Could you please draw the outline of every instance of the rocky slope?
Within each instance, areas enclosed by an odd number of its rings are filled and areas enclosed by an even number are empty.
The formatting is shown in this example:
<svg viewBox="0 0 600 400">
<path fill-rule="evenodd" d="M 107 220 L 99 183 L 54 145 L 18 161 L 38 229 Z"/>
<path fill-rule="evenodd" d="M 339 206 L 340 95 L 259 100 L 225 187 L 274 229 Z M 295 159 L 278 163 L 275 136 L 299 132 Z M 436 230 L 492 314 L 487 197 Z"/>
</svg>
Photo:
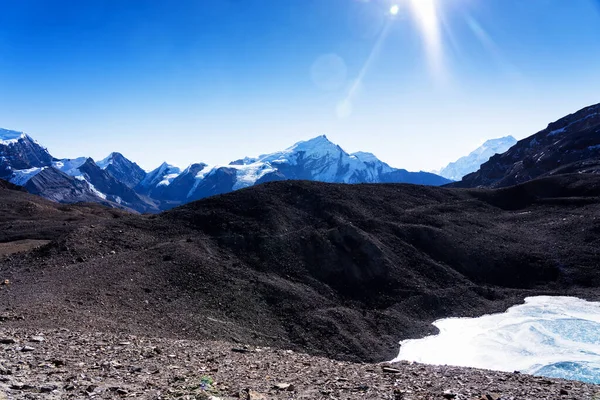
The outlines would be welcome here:
<svg viewBox="0 0 600 400">
<path fill-rule="evenodd" d="M 528 181 L 540 177 L 569 173 L 600 173 L 600 104 L 588 107 L 548 125 L 548 127 L 534 135 L 520 141 L 505 153 L 494 156 L 477 171 L 464 177 L 462 181 L 451 185 L 457 187 L 505 187 Z"/>
<path fill-rule="evenodd" d="M 0 279 L 10 279 L 10 289 L 0 291 L 0 302 L 9 311 L 25 318 L 9 323 L 35 329 L 58 327 L 151 334 L 159 336 L 232 341 L 298 350 L 339 359 L 379 361 L 395 357 L 398 340 L 434 332 L 430 322 L 446 316 L 469 316 L 502 310 L 533 294 L 568 294 L 594 299 L 600 282 L 597 266 L 600 248 L 598 229 L 600 176 L 578 174 L 543 179 L 503 190 L 463 190 L 405 185 L 341 185 L 294 181 L 274 182 L 207 199 L 155 216 L 139 216 L 99 207 L 58 205 L 19 191 L 3 189 L 0 196 L 0 242 L 17 246 L 25 240 L 51 240 L 40 249 L 4 258 L 0 264 Z"/>
<path fill-rule="evenodd" d="M 437 174 L 453 181 L 459 181 L 465 176 L 476 171 L 495 154 L 502 154 L 508 150 L 518 142 L 511 136 L 507 136 L 502 138 L 494 139 L 486 141 L 483 145 L 473 151 L 468 155 L 463 157 L 441 169 Z"/>
<path fill-rule="evenodd" d="M 379 399 L 400 400 L 450 399 L 461 400 L 557 399 L 595 399 L 600 397 L 600 387 L 576 382 L 533 377 L 516 373 L 501 373 L 460 368 L 402 363 L 376 365 L 341 362 L 289 351 L 220 342 L 203 342 L 87 331 L 49 330 L 16 330 L 0 328 L 0 399 L 76 399 L 87 398 L 106 399 L 125 398 L 148 399 L 260 400 L 273 399 Z"/>
</svg>

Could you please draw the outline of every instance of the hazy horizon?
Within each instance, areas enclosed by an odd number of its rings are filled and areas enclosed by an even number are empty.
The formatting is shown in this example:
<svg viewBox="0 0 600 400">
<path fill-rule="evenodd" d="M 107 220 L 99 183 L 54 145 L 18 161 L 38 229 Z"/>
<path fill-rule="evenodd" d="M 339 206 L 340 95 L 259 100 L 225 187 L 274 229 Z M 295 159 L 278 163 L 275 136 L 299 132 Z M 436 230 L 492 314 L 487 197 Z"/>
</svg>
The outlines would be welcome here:
<svg viewBox="0 0 600 400">
<path fill-rule="evenodd" d="M 518 140 L 536 133 L 563 116 L 600 101 L 600 9 L 598 0 L 535 0 L 524 2 L 517 0 L 286 0 L 235 0 L 181 1 L 174 4 L 157 1 L 89 1 L 85 2 L 28 0 L 5 4 L 0 19 L 0 127 L 29 133 L 58 158 L 87 156 L 99 160 L 116 150 L 149 171 L 165 161 L 183 168 L 192 163 L 226 164 L 233 160 L 282 150 L 297 142 L 323 134 L 349 152 L 369 151 L 392 166 L 413 171 L 433 171 L 471 152 L 486 140 L 511 135 Z"/>
</svg>

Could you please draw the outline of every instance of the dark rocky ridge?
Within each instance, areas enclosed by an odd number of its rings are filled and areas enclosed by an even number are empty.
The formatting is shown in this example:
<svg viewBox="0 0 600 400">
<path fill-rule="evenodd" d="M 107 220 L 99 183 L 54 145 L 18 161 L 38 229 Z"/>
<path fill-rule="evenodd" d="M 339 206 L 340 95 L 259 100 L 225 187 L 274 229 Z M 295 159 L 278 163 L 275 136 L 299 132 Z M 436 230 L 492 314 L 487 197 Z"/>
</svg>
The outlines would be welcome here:
<svg viewBox="0 0 600 400">
<path fill-rule="evenodd" d="M 600 176 L 582 174 L 552 177 L 501 190 L 467 190 L 401 185 L 342 185 L 307 182 L 275 182 L 196 202 L 157 216 L 139 216 L 87 205 L 60 206 L 12 189 L 0 190 L 0 203 L 12 203 L 0 211 L 2 241 L 49 238 L 54 241 L 40 249 L 7 258 L 0 265 L 0 278 L 12 281 L 9 290 L 0 290 L 0 301 L 12 313 L 25 317 L 7 324 L 38 329 L 58 327 L 231 341 L 288 348 L 340 359 L 380 361 L 396 356 L 398 340 L 433 333 L 432 320 L 450 316 L 471 316 L 504 310 L 532 294 L 570 294 L 594 300 L 598 298 L 600 246 Z"/>
<path fill-rule="evenodd" d="M 520 141 L 505 153 L 494 156 L 477 171 L 464 177 L 462 181 L 448 185 L 454 187 L 488 187 L 492 188 L 505 187 L 521 183 L 540 177 L 571 173 L 600 173 L 600 103 L 583 109 L 548 125 L 548 127 L 534 135 Z"/>
</svg>

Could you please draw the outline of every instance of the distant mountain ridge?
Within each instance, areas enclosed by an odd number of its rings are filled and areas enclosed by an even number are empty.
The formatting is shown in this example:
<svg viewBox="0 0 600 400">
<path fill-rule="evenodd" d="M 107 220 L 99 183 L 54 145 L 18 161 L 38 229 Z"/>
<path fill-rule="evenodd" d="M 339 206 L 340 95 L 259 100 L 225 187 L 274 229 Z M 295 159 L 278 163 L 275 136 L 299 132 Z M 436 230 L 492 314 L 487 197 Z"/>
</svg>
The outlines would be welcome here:
<svg viewBox="0 0 600 400">
<path fill-rule="evenodd" d="M 466 176 L 462 180 L 451 185 L 455 187 L 485 187 L 494 188 L 511 186 L 541 177 L 570 173 L 600 173 L 600 103 L 585 108 L 549 124 L 547 128 L 531 136 L 520 141 L 504 153 L 492 156 L 489 161 L 483 164 L 479 170 Z"/>
<path fill-rule="evenodd" d="M 204 163 L 195 163 L 183 170 L 165 163 L 148 173 L 118 152 L 114 152 L 104 159 L 97 162 L 90 158 L 60 159 L 53 158 L 45 149 L 27 135 L 20 132 L 2 130 L 0 138 L 0 177 L 25 187 L 32 192 L 56 201 L 69 203 L 81 201 L 94 202 L 140 212 L 155 212 L 214 195 L 222 194 L 266 182 L 282 180 L 305 180 L 347 184 L 368 183 L 409 183 L 438 186 L 451 182 L 444 178 L 428 172 L 411 172 L 391 167 L 370 153 L 360 152 L 350 154 L 323 135 L 296 144 L 282 151 L 234 161 L 226 165 L 210 166 Z"/>
<path fill-rule="evenodd" d="M 501 138 L 488 140 L 481 146 L 466 156 L 462 157 L 456 161 L 449 164 L 438 172 L 439 175 L 454 181 L 458 181 L 468 174 L 476 171 L 495 154 L 502 154 L 518 142 L 513 136 L 507 136 Z"/>
</svg>

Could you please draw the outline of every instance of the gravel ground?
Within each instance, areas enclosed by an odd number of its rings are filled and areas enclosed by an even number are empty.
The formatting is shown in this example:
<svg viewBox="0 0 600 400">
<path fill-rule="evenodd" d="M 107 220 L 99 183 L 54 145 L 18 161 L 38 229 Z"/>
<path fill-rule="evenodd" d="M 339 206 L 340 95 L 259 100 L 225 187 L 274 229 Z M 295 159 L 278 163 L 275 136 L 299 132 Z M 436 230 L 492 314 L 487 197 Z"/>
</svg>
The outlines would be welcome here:
<svg viewBox="0 0 600 400">
<path fill-rule="evenodd" d="M 279 349 L 251 347 L 223 342 L 205 342 L 111 334 L 98 332 L 77 332 L 64 329 L 41 331 L 5 329 L 0 329 L 0 399 L 71 399 L 88 398 L 103 399 L 124 398 L 147 399 L 241 399 L 257 400 L 274 399 L 480 399 L 484 400 L 519 399 L 600 399 L 600 387 L 577 382 L 535 377 L 517 373 L 508 373 L 441 366 L 430 366 L 413 363 L 383 364 L 363 364 L 342 362 Z"/>
</svg>

